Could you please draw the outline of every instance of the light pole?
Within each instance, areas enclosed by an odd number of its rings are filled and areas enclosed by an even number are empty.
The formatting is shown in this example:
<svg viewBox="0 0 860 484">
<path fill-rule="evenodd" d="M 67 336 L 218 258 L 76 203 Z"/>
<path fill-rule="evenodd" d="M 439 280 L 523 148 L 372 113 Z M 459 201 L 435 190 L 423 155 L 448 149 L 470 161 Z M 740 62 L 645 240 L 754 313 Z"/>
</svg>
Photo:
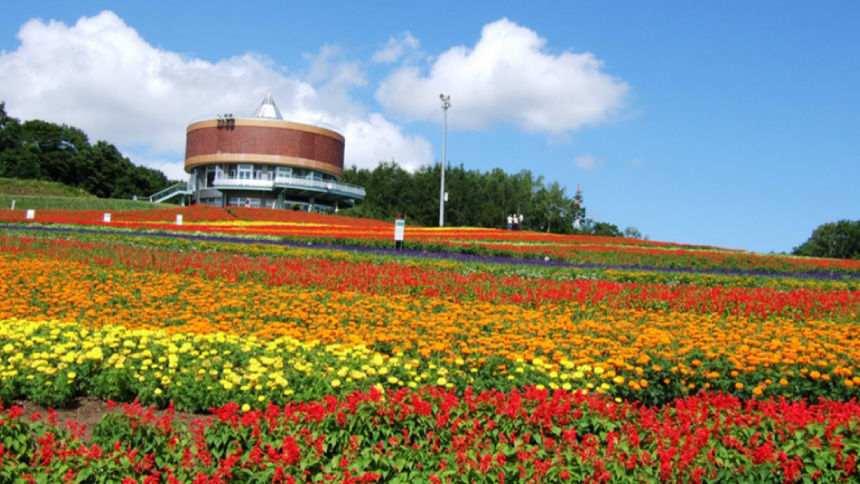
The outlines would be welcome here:
<svg viewBox="0 0 860 484">
<path fill-rule="evenodd" d="M 447 125 L 447 111 L 450 106 L 450 96 L 448 95 L 440 94 L 440 100 L 442 101 L 443 117 L 443 142 L 442 165 L 441 177 L 440 200 L 439 227 L 444 227 L 445 178 L 446 158 L 446 147 Z"/>
</svg>

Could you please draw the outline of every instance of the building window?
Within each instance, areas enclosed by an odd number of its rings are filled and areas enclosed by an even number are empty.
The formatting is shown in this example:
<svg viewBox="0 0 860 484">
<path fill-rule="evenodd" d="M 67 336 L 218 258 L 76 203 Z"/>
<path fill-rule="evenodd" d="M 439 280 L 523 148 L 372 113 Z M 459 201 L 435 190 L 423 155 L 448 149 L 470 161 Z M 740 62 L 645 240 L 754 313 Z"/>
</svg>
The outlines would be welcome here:
<svg viewBox="0 0 860 484">
<path fill-rule="evenodd" d="M 238 167 L 238 179 L 243 180 L 248 180 L 252 179 L 253 173 L 253 165 L 244 165 L 240 164 Z"/>
<path fill-rule="evenodd" d="M 292 168 L 288 167 L 276 167 L 276 178 L 290 178 L 292 175 Z"/>
<path fill-rule="evenodd" d="M 206 180 L 205 188 L 209 188 L 212 187 L 216 178 L 216 167 L 206 167 L 206 175 L 205 182 Z"/>
<path fill-rule="evenodd" d="M 260 198 L 240 197 L 230 197 L 228 200 L 228 205 L 231 206 L 243 207 L 256 208 L 260 208 L 262 200 Z"/>
</svg>

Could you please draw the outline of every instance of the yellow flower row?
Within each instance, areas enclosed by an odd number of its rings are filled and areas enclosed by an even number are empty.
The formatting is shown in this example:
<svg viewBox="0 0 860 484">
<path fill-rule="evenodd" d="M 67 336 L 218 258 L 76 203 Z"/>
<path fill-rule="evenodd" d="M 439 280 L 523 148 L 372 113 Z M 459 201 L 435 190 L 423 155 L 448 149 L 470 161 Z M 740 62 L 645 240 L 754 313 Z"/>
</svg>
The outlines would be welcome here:
<svg viewBox="0 0 860 484">
<path fill-rule="evenodd" d="M 0 393 L 5 399 L 22 397 L 39 398 L 39 389 L 47 387 L 50 392 L 65 390 L 69 399 L 80 391 L 108 398 L 122 398 L 123 393 L 134 392 L 133 397 L 151 401 L 157 397 L 185 400 L 191 405 L 189 397 L 205 395 L 218 401 L 282 401 L 294 398 L 318 398 L 340 387 L 347 390 L 356 389 L 433 385 L 466 387 L 479 383 L 479 370 L 460 358 L 452 364 L 373 352 L 365 346 L 322 345 L 315 341 L 303 342 L 291 337 L 283 336 L 268 340 L 222 332 L 202 334 L 170 333 L 160 330 L 130 330 L 117 324 L 89 330 L 76 322 L 9 320 L 0 321 L 0 335 L 5 343 L 0 351 Z M 590 367 L 570 367 L 570 372 L 549 371 L 550 366 L 538 359 L 531 364 L 523 362 L 514 366 L 506 381 L 518 386 L 534 383 L 553 388 L 575 389 L 596 387 L 587 377 L 593 372 Z M 124 381 L 127 388 L 119 389 L 109 386 L 115 381 Z M 610 387 L 604 384 L 597 390 L 606 391 Z"/>
</svg>

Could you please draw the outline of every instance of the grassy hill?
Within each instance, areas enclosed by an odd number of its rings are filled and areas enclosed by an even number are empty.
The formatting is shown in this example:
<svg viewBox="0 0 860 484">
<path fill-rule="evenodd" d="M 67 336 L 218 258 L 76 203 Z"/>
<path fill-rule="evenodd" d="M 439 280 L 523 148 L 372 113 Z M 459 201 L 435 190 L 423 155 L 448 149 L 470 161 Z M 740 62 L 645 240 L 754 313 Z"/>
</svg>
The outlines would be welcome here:
<svg viewBox="0 0 860 484">
<path fill-rule="evenodd" d="M 34 209 L 41 210 L 145 210 L 175 206 L 171 204 L 154 204 L 147 201 L 122 200 L 118 199 L 100 199 L 84 190 L 68 186 L 60 183 L 36 180 L 25 180 L 0 178 L 0 209 L 9 209 L 14 199 L 16 210 Z"/>
</svg>

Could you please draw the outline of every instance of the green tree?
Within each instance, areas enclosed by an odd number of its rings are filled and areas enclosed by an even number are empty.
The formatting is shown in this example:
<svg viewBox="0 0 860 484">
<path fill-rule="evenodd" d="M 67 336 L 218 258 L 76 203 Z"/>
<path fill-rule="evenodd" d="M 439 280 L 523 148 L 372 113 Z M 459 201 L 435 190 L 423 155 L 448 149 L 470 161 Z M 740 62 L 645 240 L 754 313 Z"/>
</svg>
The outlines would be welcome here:
<svg viewBox="0 0 860 484">
<path fill-rule="evenodd" d="M 622 237 L 623 235 L 619 228 L 614 224 L 603 222 L 596 222 L 591 226 L 590 235 L 603 236 L 618 237 Z"/>
<path fill-rule="evenodd" d="M 446 190 L 449 199 L 445 204 L 445 226 L 506 227 L 508 215 L 522 214 L 527 229 L 559 233 L 588 233 L 574 228 L 575 220 L 584 221 L 586 212 L 579 191 L 572 199 L 565 194 L 565 188 L 557 182 L 545 184 L 542 176 L 535 176 L 527 169 L 511 175 L 498 168 L 486 173 L 475 170 L 467 170 L 462 165 L 446 168 Z M 367 198 L 356 206 L 345 210 L 344 214 L 355 216 L 391 220 L 398 214 L 407 213 L 409 225 L 438 226 L 441 173 L 441 165 L 423 166 L 415 172 L 404 171 L 395 161 L 381 163 L 371 170 L 354 166 L 344 171 L 344 182 L 366 187 Z"/>
<path fill-rule="evenodd" d="M 439 210 L 439 200 L 441 176 L 441 164 L 437 164 L 430 166 L 423 166 L 418 170 L 410 174 L 412 181 L 410 188 L 407 223 L 411 225 L 432 226 L 438 226 Z"/>
<path fill-rule="evenodd" d="M 445 217 L 446 225 L 455 226 L 480 226 L 481 220 L 480 208 L 484 199 L 484 187 L 477 172 L 473 171 L 468 171 L 462 165 L 446 170 L 446 190 L 449 195 L 448 200 L 445 204 Z"/>
<path fill-rule="evenodd" d="M 60 125 L 39 120 L 32 120 L 22 123 L 19 138 L 24 150 L 36 155 L 39 161 L 34 167 L 30 159 L 24 164 L 19 164 L 14 176 L 18 178 L 34 178 L 44 180 L 55 181 L 65 184 L 75 186 L 80 182 L 78 170 L 83 158 L 82 153 L 89 148 L 89 143 L 86 135 L 79 129 L 65 125 Z"/>
<path fill-rule="evenodd" d="M 70 186 L 83 188 L 101 197 L 128 198 L 135 196 L 148 196 L 174 183 L 158 170 L 134 165 L 111 144 L 101 141 L 91 146 L 85 133 L 78 128 L 39 120 L 32 120 L 21 123 L 5 113 L 5 103 L 0 102 L 0 176 L 21 179 L 35 179 L 59 182 Z"/>
<path fill-rule="evenodd" d="M 585 220 L 585 210 L 582 204 L 582 197 L 579 192 L 572 199 L 565 196 L 565 188 L 555 181 L 539 189 L 536 193 L 534 199 L 534 207 L 532 216 L 538 230 L 563 234 L 577 233 L 575 226 L 577 220 Z"/>
<path fill-rule="evenodd" d="M 847 259 L 851 258 L 860 259 L 860 221 L 841 220 L 837 222 L 825 223 L 814 230 L 810 238 L 803 244 L 794 248 L 792 253 L 796 255 L 816 257 Z"/>
<path fill-rule="evenodd" d="M 0 102 L 0 152 L 6 151 L 8 149 L 14 149 L 20 147 L 20 123 L 18 119 L 8 116 L 5 110 L 5 102 Z"/>
<path fill-rule="evenodd" d="M 356 216 L 386 220 L 393 220 L 396 216 L 405 212 L 412 212 L 412 201 L 414 197 L 412 182 L 412 176 L 395 162 L 380 162 L 374 170 L 360 169 L 353 167 L 344 173 L 344 181 L 364 187 L 368 197 L 357 207 L 348 209 L 347 214 Z"/>
<path fill-rule="evenodd" d="M 0 176 L 10 178 L 12 178 L 19 168 L 18 166 L 24 151 L 21 139 L 21 128 L 19 120 L 7 115 L 4 102 L 0 102 Z"/>
<path fill-rule="evenodd" d="M 633 226 L 630 226 L 624 229 L 623 237 L 642 239 L 643 239 L 643 237 L 641 233 L 637 228 Z"/>
</svg>

